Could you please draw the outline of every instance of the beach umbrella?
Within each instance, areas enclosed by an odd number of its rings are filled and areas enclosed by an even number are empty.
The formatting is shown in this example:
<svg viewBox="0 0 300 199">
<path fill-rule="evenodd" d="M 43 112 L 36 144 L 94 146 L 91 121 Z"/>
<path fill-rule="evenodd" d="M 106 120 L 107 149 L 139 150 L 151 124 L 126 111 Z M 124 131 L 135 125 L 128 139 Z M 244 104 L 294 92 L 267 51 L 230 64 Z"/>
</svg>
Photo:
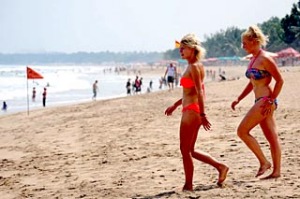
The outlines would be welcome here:
<svg viewBox="0 0 300 199">
<path fill-rule="evenodd" d="M 277 51 L 278 57 L 298 57 L 296 56 L 300 55 L 300 53 L 296 50 L 290 47 L 285 49 L 284 49 L 278 52 Z"/>
<path fill-rule="evenodd" d="M 27 79 L 26 77 L 27 81 L 27 113 L 29 116 L 29 101 L 28 86 L 28 80 L 31 79 L 43 79 L 43 76 L 39 74 L 39 73 L 32 69 L 27 66 L 26 74 L 28 75 L 26 75 Z"/>
</svg>

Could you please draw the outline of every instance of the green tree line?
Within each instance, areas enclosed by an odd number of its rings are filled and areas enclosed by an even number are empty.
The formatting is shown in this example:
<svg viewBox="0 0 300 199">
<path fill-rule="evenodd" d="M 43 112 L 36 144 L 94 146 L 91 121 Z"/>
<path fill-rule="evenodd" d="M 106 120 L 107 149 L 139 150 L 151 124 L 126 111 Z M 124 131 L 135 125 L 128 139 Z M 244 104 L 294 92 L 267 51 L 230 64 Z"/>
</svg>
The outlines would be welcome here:
<svg viewBox="0 0 300 199">
<path fill-rule="evenodd" d="M 116 63 L 145 62 L 150 63 L 159 61 L 163 59 L 169 59 L 176 60 L 180 58 L 179 56 L 178 49 L 171 49 L 164 52 L 127 52 L 117 53 L 108 51 L 104 52 L 81 52 L 68 54 L 66 53 L 48 53 L 14 54 L 0 54 L 0 64 L 50 64 L 54 63 L 73 64 L 100 64 L 105 62 L 110 63 Z M 269 41 L 265 49 L 272 52 L 276 52 L 287 47 L 292 47 L 300 52 L 300 0 L 298 0 L 298 3 L 293 4 L 290 13 L 280 20 L 278 17 L 271 17 L 268 21 L 258 24 L 264 33 L 269 36 Z M 216 34 L 206 35 L 202 43 L 207 51 L 206 57 L 221 57 L 244 56 L 245 52 L 241 47 L 241 34 L 246 30 L 235 27 L 230 27 L 225 30 L 221 30 L 215 33 Z"/>
<path fill-rule="evenodd" d="M 299 0 L 297 4 L 293 4 L 290 14 L 287 14 L 284 18 L 272 17 L 267 21 L 260 24 L 257 24 L 268 37 L 269 41 L 265 49 L 272 52 L 277 52 L 283 49 L 288 47 L 292 47 L 300 52 L 300 0 Z M 245 52 L 241 47 L 241 35 L 246 29 L 240 29 L 237 27 L 230 27 L 225 30 L 221 30 L 216 33 L 210 35 L 206 35 L 204 40 L 202 44 L 205 48 L 207 52 L 206 57 L 224 57 L 241 56 L 245 56 Z M 180 59 L 178 49 L 168 50 L 164 55 L 164 59 Z"/>
</svg>

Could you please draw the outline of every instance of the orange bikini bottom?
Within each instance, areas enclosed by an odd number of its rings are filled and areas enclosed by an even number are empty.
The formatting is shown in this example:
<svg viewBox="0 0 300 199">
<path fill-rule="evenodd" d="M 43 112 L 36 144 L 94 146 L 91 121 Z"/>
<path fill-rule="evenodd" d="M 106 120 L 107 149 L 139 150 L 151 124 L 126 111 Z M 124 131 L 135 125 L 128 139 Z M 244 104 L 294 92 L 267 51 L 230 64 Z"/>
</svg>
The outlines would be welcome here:
<svg viewBox="0 0 300 199">
<path fill-rule="evenodd" d="M 191 103 L 193 104 L 190 104 L 186 106 L 185 105 L 182 109 L 182 112 L 184 112 L 188 110 L 192 110 L 196 112 L 196 113 L 200 113 L 200 109 L 199 104 L 195 103 Z"/>
</svg>

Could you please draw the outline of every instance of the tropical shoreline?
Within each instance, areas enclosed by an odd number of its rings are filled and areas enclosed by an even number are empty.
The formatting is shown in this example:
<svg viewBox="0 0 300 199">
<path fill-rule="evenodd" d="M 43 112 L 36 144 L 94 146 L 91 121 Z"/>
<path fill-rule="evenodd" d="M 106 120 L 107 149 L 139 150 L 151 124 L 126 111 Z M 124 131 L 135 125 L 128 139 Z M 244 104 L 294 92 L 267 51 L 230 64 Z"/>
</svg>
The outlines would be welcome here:
<svg viewBox="0 0 300 199">
<path fill-rule="evenodd" d="M 295 198 L 300 197 L 299 143 L 300 97 L 297 87 L 300 75 L 300 67 L 292 67 L 281 69 L 285 84 L 279 98 L 279 106 L 275 113 L 277 123 L 278 133 L 282 147 L 282 175 L 279 179 L 265 180 L 260 180 L 254 177 L 259 165 L 254 156 L 236 134 L 237 126 L 249 108 L 253 104 L 254 96 L 250 95 L 241 102 L 235 111 L 230 110 L 230 103 L 244 87 L 248 80 L 244 77 L 234 81 L 210 82 L 206 84 L 206 94 L 207 116 L 212 124 L 212 129 L 208 132 L 200 129 L 196 146 L 197 150 L 203 150 L 230 166 L 230 171 L 223 188 L 216 186 L 217 172 L 205 164 L 195 161 L 194 186 L 195 192 L 181 192 L 180 188 L 184 181 L 178 135 L 181 109 L 176 110 L 170 118 L 164 115 L 164 109 L 181 97 L 181 87 L 170 92 L 166 90 L 128 97 L 123 97 L 64 106 L 35 110 L 28 115 L 24 112 L 0 117 L 0 132 L 1 136 L 0 145 L 0 194 L 5 199 L 22 198 L 125 198 L 143 199 L 148 198 L 245 198 Z M 267 142 L 259 128 L 254 128 L 252 133 L 259 141 L 266 156 L 270 161 L 269 147 Z M 238 73 L 243 73 L 244 68 L 236 68 Z"/>
</svg>

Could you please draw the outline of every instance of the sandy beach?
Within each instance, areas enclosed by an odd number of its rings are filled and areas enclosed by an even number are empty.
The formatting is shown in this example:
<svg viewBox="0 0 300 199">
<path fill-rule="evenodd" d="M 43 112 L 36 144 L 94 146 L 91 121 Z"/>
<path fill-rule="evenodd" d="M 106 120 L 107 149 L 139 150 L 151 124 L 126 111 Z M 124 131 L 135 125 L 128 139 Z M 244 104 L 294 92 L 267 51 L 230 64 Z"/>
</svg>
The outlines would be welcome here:
<svg viewBox="0 0 300 199">
<path fill-rule="evenodd" d="M 240 121 L 254 101 L 254 95 L 250 95 L 239 104 L 236 111 L 230 110 L 230 104 L 240 93 L 248 81 L 243 75 L 246 67 L 223 67 L 227 74 L 240 75 L 240 80 L 206 83 L 206 97 L 207 114 L 213 128 L 208 132 L 200 129 L 196 148 L 209 153 L 229 166 L 230 170 L 225 185 L 221 188 L 216 185 L 217 171 L 208 165 L 195 161 L 194 186 L 195 192 L 180 192 L 184 180 L 183 168 L 179 146 L 179 125 L 181 114 L 181 109 L 176 110 L 171 117 L 164 116 L 164 110 L 181 97 L 181 88 L 177 88 L 171 92 L 166 90 L 140 95 L 85 103 L 67 106 L 53 107 L 31 111 L 29 115 L 25 112 L 0 117 L 0 199 L 41 198 L 39 199 L 116 198 L 151 199 L 158 198 L 265 198 L 300 198 L 300 160 L 299 156 L 300 148 L 300 94 L 299 90 L 300 76 L 300 67 L 291 67 L 281 68 L 285 83 L 279 98 L 279 106 L 275 113 L 278 131 L 282 146 L 282 177 L 270 180 L 261 180 L 254 177 L 259 165 L 255 157 L 236 135 L 236 129 Z M 268 143 L 259 128 L 255 128 L 252 133 L 257 138 L 269 160 L 271 160 Z M 161 73 L 165 69 L 157 69 L 157 73 Z"/>
</svg>

